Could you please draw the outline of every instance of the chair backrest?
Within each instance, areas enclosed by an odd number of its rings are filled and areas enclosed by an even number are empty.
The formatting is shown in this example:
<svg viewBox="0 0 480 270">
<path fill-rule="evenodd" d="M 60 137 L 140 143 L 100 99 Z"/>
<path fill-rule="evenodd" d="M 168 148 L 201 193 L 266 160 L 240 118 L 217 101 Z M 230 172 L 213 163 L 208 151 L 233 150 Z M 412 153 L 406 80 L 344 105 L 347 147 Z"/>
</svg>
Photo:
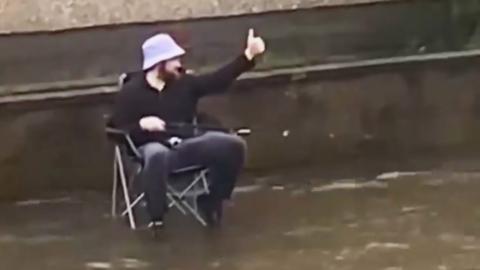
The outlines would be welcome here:
<svg viewBox="0 0 480 270">
<path fill-rule="evenodd" d="M 139 153 L 128 132 L 117 128 L 116 129 L 112 118 L 110 115 L 106 115 L 105 118 L 106 128 L 105 126 L 105 131 L 108 139 L 121 148 L 126 150 L 127 154 L 139 159 L 142 159 Z M 122 73 L 118 79 L 118 85 L 119 91 L 124 84 L 130 79 L 129 73 Z"/>
</svg>

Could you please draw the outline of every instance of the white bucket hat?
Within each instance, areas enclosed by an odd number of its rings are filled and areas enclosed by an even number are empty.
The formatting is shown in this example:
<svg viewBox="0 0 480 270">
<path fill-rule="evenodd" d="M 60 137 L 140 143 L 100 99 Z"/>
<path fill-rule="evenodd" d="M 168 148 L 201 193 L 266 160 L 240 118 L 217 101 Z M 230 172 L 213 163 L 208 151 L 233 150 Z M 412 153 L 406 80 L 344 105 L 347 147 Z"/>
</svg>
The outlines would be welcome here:
<svg viewBox="0 0 480 270">
<path fill-rule="evenodd" d="M 151 68 L 160 62 L 175 58 L 183 55 L 186 53 L 184 49 L 180 47 L 170 35 L 166 34 L 158 34 L 152 37 L 151 37 L 144 42 L 142 46 L 143 56 L 143 71 Z"/>
</svg>

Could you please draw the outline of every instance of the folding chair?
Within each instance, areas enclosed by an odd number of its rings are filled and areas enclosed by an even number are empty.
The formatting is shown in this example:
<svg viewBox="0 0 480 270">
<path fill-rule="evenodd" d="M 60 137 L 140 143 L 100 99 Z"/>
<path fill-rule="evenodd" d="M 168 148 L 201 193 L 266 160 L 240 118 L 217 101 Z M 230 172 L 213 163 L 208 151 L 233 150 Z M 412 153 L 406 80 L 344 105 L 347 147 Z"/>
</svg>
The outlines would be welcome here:
<svg viewBox="0 0 480 270">
<path fill-rule="evenodd" d="M 123 195 L 124 207 L 120 213 L 121 216 L 127 216 L 129 223 L 131 229 L 137 229 L 137 224 L 134 211 L 136 207 L 140 206 L 142 202 L 146 203 L 144 199 L 145 196 L 143 191 L 137 192 L 134 189 L 137 177 L 141 172 L 143 164 L 143 160 L 128 133 L 118 129 L 107 127 L 106 132 L 108 137 L 114 144 L 113 178 L 112 197 L 112 217 L 116 217 L 118 204 L 117 200 L 119 186 Z M 208 226 L 204 219 L 199 213 L 197 202 L 198 196 L 210 193 L 207 177 L 208 170 L 201 166 L 190 166 L 192 167 L 181 168 L 170 173 L 167 182 L 167 204 L 169 209 L 174 207 L 179 210 L 182 214 L 186 215 L 190 214 L 200 223 L 204 226 Z"/>
<path fill-rule="evenodd" d="M 137 177 L 141 172 L 143 164 L 142 158 L 132 140 L 127 132 L 113 128 L 107 123 L 106 133 L 108 138 L 114 143 L 113 180 L 112 195 L 112 215 L 114 218 L 117 214 L 117 191 L 120 184 L 125 206 L 125 209 L 121 212 L 121 216 L 128 216 L 129 224 L 132 229 L 137 229 L 134 212 L 134 208 L 144 201 L 144 191 L 136 192 L 133 189 Z M 197 200 L 198 196 L 209 193 L 209 187 L 207 179 L 208 170 L 201 166 L 192 166 L 171 172 L 167 181 L 167 201 L 169 209 L 174 207 L 180 211 L 184 215 L 190 214 L 204 226 L 208 225 L 198 212 Z M 118 83 L 119 90 L 130 78 L 128 73 L 124 73 L 119 76 Z M 127 163 L 132 163 L 133 169 L 128 169 Z"/>
</svg>

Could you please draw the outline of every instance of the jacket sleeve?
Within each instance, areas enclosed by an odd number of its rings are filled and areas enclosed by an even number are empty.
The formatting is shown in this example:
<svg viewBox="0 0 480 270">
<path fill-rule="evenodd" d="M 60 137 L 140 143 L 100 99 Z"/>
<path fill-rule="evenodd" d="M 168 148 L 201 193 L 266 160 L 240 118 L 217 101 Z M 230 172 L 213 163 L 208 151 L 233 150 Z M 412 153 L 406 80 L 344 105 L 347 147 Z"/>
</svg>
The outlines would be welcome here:
<svg viewBox="0 0 480 270">
<path fill-rule="evenodd" d="M 222 93 L 227 91 L 228 87 L 243 73 L 251 69 L 255 66 L 255 60 L 248 60 L 245 55 L 242 54 L 233 61 L 220 68 L 214 72 L 203 75 L 193 76 L 194 84 L 194 89 L 197 96 L 200 97 L 207 95 L 216 94 Z"/>
</svg>

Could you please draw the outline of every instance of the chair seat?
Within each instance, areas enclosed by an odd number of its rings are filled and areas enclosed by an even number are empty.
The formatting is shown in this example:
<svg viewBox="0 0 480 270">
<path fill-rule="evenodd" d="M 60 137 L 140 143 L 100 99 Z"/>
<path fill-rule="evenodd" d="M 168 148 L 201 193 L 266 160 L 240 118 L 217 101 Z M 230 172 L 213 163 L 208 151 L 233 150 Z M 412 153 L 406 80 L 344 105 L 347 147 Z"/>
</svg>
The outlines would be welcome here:
<svg viewBox="0 0 480 270">
<path fill-rule="evenodd" d="M 170 181 L 168 181 L 169 186 L 177 190 L 182 190 L 189 186 L 192 182 L 193 178 L 192 178 L 195 174 L 197 178 L 199 176 L 198 174 L 203 172 L 206 168 L 206 167 L 198 165 L 194 165 L 196 166 L 191 166 L 182 168 L 174 171 L 170 173 Z M 204 194 L 204 190 L 199 194 L 194 193 L 197 191 L 193 190 L 191 190 L 187 193 L 188 195 L 187 196 L 199 195 Z"/>
<path fill-rule="evenodd" d="M 176 176 L 180 176 L 184 174 L 191 174 L 197 172 L 199 172 L 207 168 L 204 166 L 198 165 L 194 165 L 196 166 L 183 167 L 185 168 L 178 169 L 171 172 L 170 175 L 174 177 Z"/>
<path fill-rule="evenodd" d="M 204 189 L 193 189 L 188 191 L 183 194 L 183 198 L 188 197 L 197 197 L 203 195 L 208 194 L 208 191 Z M 177 199 L 181 199 L 176 196 L 175 195 L 173 196 Z"/>
</svg>

